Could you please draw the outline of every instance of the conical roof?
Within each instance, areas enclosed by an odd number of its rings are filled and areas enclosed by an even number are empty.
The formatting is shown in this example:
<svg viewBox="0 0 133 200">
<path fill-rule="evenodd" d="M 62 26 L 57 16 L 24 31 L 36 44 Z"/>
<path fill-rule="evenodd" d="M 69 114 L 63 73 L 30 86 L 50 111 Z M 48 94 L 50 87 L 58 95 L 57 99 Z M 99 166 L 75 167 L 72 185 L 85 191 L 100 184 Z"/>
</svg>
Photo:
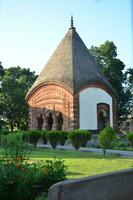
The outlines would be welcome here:
<svg viewBox="0 0 133 200">
<path fill-rule="evenodd" d="M 89 84 L 103 84 L 114 93 L 116 93 L 115 92 L 111 85 L 103 74 L 100 69 L 97 65 L 94 59 L 90 54 L 89 51 L 76 31 L 72 24 L 70 28 L 61 42 L 51 57 L 48 62 L 44 67 L 40 74 L 30 89 L 27 95 L 27 97 L 37 88 L 43 84 L 48 83 L 57 83 L 62 85 L 65 87 L 70 89 L 73 94 L 75 94 L 80 89 L 88 85 Z"/>
</svg>

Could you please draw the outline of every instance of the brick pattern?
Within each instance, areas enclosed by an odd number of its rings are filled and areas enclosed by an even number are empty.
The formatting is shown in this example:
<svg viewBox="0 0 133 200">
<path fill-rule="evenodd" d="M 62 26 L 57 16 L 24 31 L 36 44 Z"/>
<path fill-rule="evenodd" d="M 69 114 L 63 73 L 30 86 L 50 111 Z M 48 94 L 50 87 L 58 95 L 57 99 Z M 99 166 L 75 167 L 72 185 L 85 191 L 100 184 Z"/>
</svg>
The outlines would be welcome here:
<svg viewBox="0 0 133 200">
<path fill-rule="evenodd" d="M 44 124 L 43 125 L 43 129 L 47 128 L 46 127 L 46 123 L 45 125 L 46 119 L 45 121 L 46 113 L 48 110 L 52 112 L 53 122 L 53 129 L 55 129 L 55 116 L 57 112 L 58 112 L 62 113 L 63 119 L 63 125 L 62 129 L 65 130 L 72 130 L 75 125 L 73 124 L 74 120 L 74 99 L 72 94 L 64 88 L 62 86 L 54 84 L 47 84 L 38 89 L 32 94 L 28 100 L 29 110 L 29 128 L 33 128 L 31 129 L 37 128 L 37 117 L 39 113 L 41 113 L 43 117 Z"/>
</svg>

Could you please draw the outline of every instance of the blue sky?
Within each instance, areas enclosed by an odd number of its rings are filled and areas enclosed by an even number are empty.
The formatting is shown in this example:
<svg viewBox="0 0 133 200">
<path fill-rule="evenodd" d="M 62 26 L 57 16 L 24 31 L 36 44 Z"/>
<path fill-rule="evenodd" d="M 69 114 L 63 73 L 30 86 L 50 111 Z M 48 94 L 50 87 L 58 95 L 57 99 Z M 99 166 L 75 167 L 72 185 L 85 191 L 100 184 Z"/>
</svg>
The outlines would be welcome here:
<svg viewBox="0 0 133 200">
<path fill-rule="evenodd" d="M 74 24 L 79 34 L 86 45 L 89 49 L 93 45 L 98 46 L 108 40 L 113 41 L 118 49 L 118 57 L 126 64 L 126 68 L 133 67 L 133 43 L 132 39 L 131 0 L 0 0 L 0 59 L 2 62 L 4 67 L 18 66 L 25 67 L 29 67 L 32 71 L 34 70 L 39 73 L 67 31 L 70 25 L 70 17 L 72 12 L 74 19 Z"/>
</svg>

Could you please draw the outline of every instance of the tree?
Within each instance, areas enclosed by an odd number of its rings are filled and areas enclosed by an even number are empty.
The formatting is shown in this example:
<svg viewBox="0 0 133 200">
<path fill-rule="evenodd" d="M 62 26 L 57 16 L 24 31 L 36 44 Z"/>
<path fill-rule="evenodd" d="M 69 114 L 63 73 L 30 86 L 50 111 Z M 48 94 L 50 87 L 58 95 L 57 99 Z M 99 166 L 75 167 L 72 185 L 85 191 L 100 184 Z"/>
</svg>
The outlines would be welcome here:
<svg viewBox="0 0 133 200">
<path fill-rule="evenodd" d="M 106 154 L 106 150 L 111 147 L 112 147 L 113 142 L 116 140 L 116 134 L 113 128 L 111 127 L 107 127 L 103 129 L 98 136 L 98 138 L 100 146 L 103 150 L 104 156 Z"/>
<path fill-rule="evenodd" d="M 1 87 L 2 81 L 1 83 L 2 79 L 2 78 L 4 74 L 4 69 L 1 62 L 0 63 L 0 102 L 1 102 L 2 96 L 2 85 Z M 1 103 L 0 103 L 0 129 L 1 131 L 2 127 L 5 123 L 2 117 L 3 111 L 3 107 Z"/>
<path fill-rule="evenodd" d="M 130 109 L 130 114 L 133 115 L 133 68 L 130 68 L 126 70 L 125 75 L 125 81 L 126 85 L 129 90 L 131 95 L 130 96 L 130 104 L 129 111 Z"/>
<path fill-rule="evenodd" d="M 0 106 L 2 109 L 2 114 L 3 118 L 7 121 L 10 127 L 11 131 L 13 131 L 14 127 L 17 127 L 19 129 L 23 128 L 22 129 L 27 127 L 28 121 L 28 107 L 25 98 L 26 94 L 28 90 L 31 86 L 32 85 L 34 80 L 36 79 L 35 72 L 30 72 L 30 69 L 22 68 L 18 67 L 13 67 L 6 69 L 4 69 L 4 74 L 3 74 L 1 79 L 0 100 Z"/>
<path fill-rule="evenodd" d="M 127 117 L 130 112 L 129 106 L 130 108 L 131 90 L 130 91 L 129 87 L 125 87 L 124 82 L 125 84 L 125 76 L 123 72 L 123 71 L 125 67 L 124 63 L 119 59 L 117 57 L 117 49 L 115 45 L 112 41 L 106 41 L 106 42 L 98 47 L 91 46 L 90 52 L 94 57 L 97 63 L 101 68 L 104 74 L 112 85 L 116 91 L 118 95 L 118 120 L 121 121 L 122 121 L 127 118 Z"/>
<path fill-rule="evenodd" d="M 0 63 L 0 81 L 3 76 L 4 74 L 4 69 L 1 62 Z"/>
</svg>

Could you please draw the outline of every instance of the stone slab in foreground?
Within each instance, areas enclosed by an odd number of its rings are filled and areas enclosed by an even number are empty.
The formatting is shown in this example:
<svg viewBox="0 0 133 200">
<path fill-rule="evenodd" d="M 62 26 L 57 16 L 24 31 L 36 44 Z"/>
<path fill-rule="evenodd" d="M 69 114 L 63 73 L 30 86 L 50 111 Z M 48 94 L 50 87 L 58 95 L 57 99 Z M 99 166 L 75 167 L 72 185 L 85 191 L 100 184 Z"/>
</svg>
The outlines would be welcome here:
<svg viewBox="0 0 133 200">
<path fill-rule="evenodd" d="M 127 170 L 123 170 L 105 174 L 103 175 L 92 176 L 90 177 L 72 180 L 69 180 L 55 184 L 49 188 L 48 200 L 133 200 L 133 169 L 129 169 Z"/>
</svg>

